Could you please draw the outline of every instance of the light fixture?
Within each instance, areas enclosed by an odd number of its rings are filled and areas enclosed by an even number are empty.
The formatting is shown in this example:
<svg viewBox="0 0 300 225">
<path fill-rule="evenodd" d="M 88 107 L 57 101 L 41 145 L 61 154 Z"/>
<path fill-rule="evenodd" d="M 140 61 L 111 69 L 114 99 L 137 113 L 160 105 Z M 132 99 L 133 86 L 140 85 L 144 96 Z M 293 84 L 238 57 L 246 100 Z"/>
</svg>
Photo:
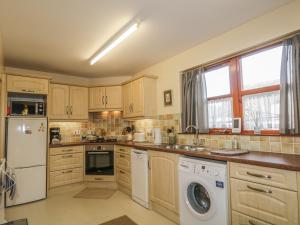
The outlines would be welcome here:
<svg viewBox="0 0 300 225">
<path fill-rule="evenodd" d="M 99 60 L 103 57 L 114 48 L 117 46 L 129 36 L 133 33 L 138 29 L 138 23 L 135 23 L 126 30 L 119 36 L 110 43 L 102 50 L 97 54 L 90 60 L 90 65 L 93 65 Z"/>
</svg>

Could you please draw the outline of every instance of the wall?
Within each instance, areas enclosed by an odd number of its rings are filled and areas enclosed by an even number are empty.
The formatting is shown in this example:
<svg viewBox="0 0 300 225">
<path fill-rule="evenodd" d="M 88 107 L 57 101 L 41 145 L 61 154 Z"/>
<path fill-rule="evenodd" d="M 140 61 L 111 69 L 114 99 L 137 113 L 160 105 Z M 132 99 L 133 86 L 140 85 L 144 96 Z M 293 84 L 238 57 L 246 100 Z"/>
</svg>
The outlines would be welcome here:
<svg viewBox="0 0 300 225">
<path fill-rule="evenodd" d="M 159 78 L 157 83 L 158 89 L 158 114 L 173 114 L 180 113 L 180 80 L 179 73 L 184 70 L 203 63 L 225 56 L 256 45 L 296 30 L 300 29 L 300 0 L 296 0 L 288 4 L 262 16 L 248 22 L 221 35 L 207 41 L 195 47 L 175 56 L 141 71 L 134 75 L 146 74 L 157 75 Z M 163 91 L 169 89 L 173 89 L 173 106 L 164 107 L 163 102 Z"/>
<path fill-rule="evenodd" d="M 115 85 L 120 84 L 125 81 L 130 79 L 132 77 L 128 76 L 120 76 L 110 77 L 96 78 L 80 77 L 63 74 L 53 73 L 40 71 L 24 69 L 11 67 L 5 67 L 5 73 L 17 74 L 22 75 L 27 75 L 43 77 L 51 78 L 51 82 L 57 83 L 61 83 L 77 85 L 89 86 L 104 85 Z"/>
</svg>

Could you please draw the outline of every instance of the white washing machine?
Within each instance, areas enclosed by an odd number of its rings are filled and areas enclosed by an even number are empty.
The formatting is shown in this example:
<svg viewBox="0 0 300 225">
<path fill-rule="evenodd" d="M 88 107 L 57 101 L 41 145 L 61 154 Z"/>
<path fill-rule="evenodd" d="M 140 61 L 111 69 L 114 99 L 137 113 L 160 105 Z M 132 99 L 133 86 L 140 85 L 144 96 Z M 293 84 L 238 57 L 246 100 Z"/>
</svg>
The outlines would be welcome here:
<svg viewBox="0 0 300 225">
<path fill-rule="evenodd" d="M 227 175 L 227 166 L 225 162 L 213 161 L 209 160 L 184 157 L 180 157 L 179 164 L 179 193 L 180 197 L 179 201 L 180 213 L 180 225 L 228 225 L 228 210 Z"/>
</svg>

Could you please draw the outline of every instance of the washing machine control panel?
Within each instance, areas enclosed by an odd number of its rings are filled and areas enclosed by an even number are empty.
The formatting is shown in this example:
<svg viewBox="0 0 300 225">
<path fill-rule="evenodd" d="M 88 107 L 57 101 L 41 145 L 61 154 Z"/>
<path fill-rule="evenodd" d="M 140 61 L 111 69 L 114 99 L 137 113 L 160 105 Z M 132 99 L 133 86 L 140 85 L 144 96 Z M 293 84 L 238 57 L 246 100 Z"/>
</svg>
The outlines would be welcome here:
<svg viewBox="0 0 300 225">
<path fill-rule="evenodd" d="M 216 179 L 221 179 L 221 180 L 225 179 L 226 175 L 226 171 L 222 168 L 218 168 L 217 166 L 208 165 L 204 163 L 195 163 L 187 161 L 182 160 L 181 162 L 180 160 L 179 166 L 180 170 L 186 172 L 194 174 L 201 176 L 206 176 L 213 177 Z"/>
</svg>

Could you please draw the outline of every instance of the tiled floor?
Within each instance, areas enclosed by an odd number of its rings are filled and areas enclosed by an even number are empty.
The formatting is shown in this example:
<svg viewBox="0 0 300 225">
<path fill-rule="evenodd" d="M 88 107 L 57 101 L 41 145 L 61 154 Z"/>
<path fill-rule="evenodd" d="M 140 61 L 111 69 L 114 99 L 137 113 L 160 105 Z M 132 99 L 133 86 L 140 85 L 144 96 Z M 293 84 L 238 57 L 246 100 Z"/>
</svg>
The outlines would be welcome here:
<svg viewBox="0 0 300 225">
<path fill-rule="evenodd" d="M 139 225 L 176 225 L 172 222 L 158 214 L 150 210 L 144 208 L 134 202 L 126 195 L 118 191 L 108 200 L 94 199 L 83 199 L 73 198 L 80 190 L 76 188 L 67 191 L 50 195 L 47 200 L 44 200 L 20 206 L 13 207 L 6 209 L 6 219 L 11 220 L 27 217 L 30 225 L 98 225 L 106 221 L 123 215 L 127 215 Z"/>
</svg>

